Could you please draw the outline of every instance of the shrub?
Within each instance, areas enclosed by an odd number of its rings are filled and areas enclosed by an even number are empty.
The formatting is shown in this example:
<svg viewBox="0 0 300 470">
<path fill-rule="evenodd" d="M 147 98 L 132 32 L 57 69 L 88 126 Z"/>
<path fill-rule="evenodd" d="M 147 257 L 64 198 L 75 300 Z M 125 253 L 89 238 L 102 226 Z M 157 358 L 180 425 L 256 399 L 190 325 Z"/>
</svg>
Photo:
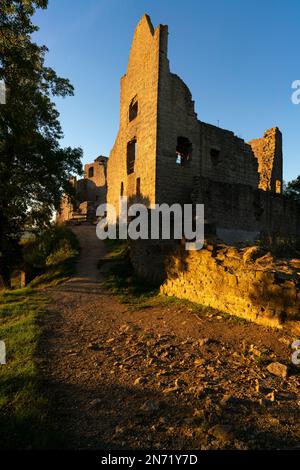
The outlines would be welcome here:
<svg viewBox="0 0 300 470">
<path fill-rule="evenodd" d="M 56 225 L 38 235 L 36 239 L 30 243 L 24 246 L 24 261 L 35 268 L 45 269 L 47 266 L 56 265 L 65 261 L 66 259 L 74 257 L 79 253 L 79 245 L 75 236 L 71 230 L 64 226 L 58 226 Z"/>
<path fill-rule="evenodd" d="M 61 240 L 57 249 L 47 257 L 46 262 L 46 266 L 55 266 L 65 262 L 67 260 L 74 258 L 78 255 L 78 250 L 73 249 L 69 241 L 67 240 Z"/>
</svg>

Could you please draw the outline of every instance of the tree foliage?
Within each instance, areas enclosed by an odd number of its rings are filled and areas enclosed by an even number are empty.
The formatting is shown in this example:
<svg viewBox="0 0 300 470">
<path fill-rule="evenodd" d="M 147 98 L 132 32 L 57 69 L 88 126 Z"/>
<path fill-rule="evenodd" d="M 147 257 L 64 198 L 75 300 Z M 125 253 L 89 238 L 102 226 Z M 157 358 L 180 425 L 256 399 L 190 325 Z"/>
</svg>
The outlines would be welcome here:
<svg viewBox="0 0 300 470">
<path fill-rule="evenodd" d="M 81 172 L 81 149 L 61 148 L 60 141 L 63 136 L 59 118 L 59 114 L 53 101 L 54 96 L 66 97 L 74 93 L 73 87 L 67 79 L 60 78 L 53 69 L 45 65 L 45 56 L 48 49 L 35 43 L 32 36 L 38 29 L 32 22 L 32 17 L 38 8 L 47 9 L 48 0 L 1 0 L 0 7 L 0 80 L 4 80 L 6 87 L 6 104 L 0 104 L 0 275 L 8 265 L 22 230 L 28 225 L 45 226 L 49 221 L 54 209 L 58 208 L 63 193 L 71 194 L 72 190 L 68 182 L 71 174 Z"/>
<path fill-rule="evenodd" d="M 299 175 L 296 179 L 291 181 L 287 183 L 284 190 L 284 194 L 290 198 L 300 203 L 300 177 Z"/>
</svg>

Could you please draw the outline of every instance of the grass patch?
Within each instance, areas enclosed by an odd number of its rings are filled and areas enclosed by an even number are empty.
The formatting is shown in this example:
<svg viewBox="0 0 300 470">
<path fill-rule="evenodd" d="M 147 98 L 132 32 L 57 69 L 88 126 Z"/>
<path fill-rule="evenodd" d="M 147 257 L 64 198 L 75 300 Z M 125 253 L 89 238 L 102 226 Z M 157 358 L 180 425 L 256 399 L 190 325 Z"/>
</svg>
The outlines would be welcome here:
<svg viewBox="0 0 300 470">
<path fill-rule="evenodd" d="M 134 270 L 130 261 L 128 244 L 117 240 L 107 240 L 106 245 L 108 252 L 104 260 L 113 261 L 109 270 L 105 275 L 105 287 L 112 293 L 117 296 L 120 303 L 128 305 L 128 307 L 131 311 L 154 307 L 163 307 L 173 306 L 178 309 L 182 308 L 196 315 L 200 318 L 211 318 L 219 316 L 232 324 L 242 325 L 248 323 L 247 320 L 237 316 L 231 315 L 225 312 L 184 299 L 160 294 L 159 285 L 150 285 L 147 281 L 140 279 L 135 275 Z"/>
<path fill-rule="evenodd" d="M 49 230 L 39 235 L 39 237 L 25 246 L 24 251 L 24 259 L 33 269 L 37 269 L 41 272 L 29 283 L 30 287 L 38 288 L 51 287 L 55 286 L 65 281 L 74 273 L 76 264 L 80 250 L 79 244 L 77 239 L 73 232 L 68 227 L 62 226 L 54 226 Z"/>
<path fill-rule="evenodd" d="M 126 243 L 115 240 L 107 240 L 106 245 L 108 252 L 105 259 L 112 262 L 109 270 L 105 276 L 105 287 L 112 293 L 118 296 L 119 303 L 128 304 L 129 308 L 133 310 L 150 307 L 154 298 L 159 294 L 159 286 L 150 284 L 136 277 L 134 270 L 130 261 L 128 244 Z"/>
<path fill-rule="evenodd" d="M 107 254 L 106 258 L 111 259 L 124 259 L 124 257 L 128 254 L 129 248 L 128 244 L 126 240 L 121 241 L 123 240 L 106 239 L 104 242 L 107 250 Z"/>
<path fill-rule="evenodd" d="M 23 250 L 24 262 L 37 274 L 26 289 L 0 291 L 0 340 L 5 341 L 6 349 L 6 365 L 0 365 L 0 445 L 2 449 L 43 449 L 61 447 L 64 440 L 61 434 L 56 431 L 51 423 L 52 401 L 48 395 L 37 363 L 37 356 L 40 338 L 42 333 L 39 320 L 46 309 L 47 300 L 42 291 L 34 288 L 52 287 L 66 280 L 73 274 L 79 253 L 79 244 L 75 236 L 68 227 L 61 226 L 53 226 L 52 228 L 23 244 Z"/>
<path fill-rule="evenodd" d="M 161 307 L 174 306 L 178 308 L 182 308 L 202 318 L 221 316 L 224 319 L 236 324 L 246 324 L 247 320 L 229 314 L 188 300 L 175 297 L 162 295 L 159 291 L 159 285 L 152 285 L 136 276 L 130 260 L 128 247 L 127 243 L 121 242 L 117 240 L 107 240 L 106 245 L 108 252 L 105 258 L 109 261 L 113 261 L 109 270 L 105 275 L 105 287 L 112 293 L 117 296 L 120 303 L 128 305 L 129 310 L 136 310 L 160 306 Z"/>
<path fill-rule="evenodd" d="M 54 448 L 60 442 L 60 438 L 52 427 L 49 419 L 50 401 L 44 393 L 38 368 L 35 360 L 41 332 L 37 322 L 45 310 L 47 299 L 39 292 L 32 289 L 28 288 L 14 291 L 5 291 L 0 293 L 0 339 L 6 342 L 6 365 L 0 365 L 0 440 L 2 449 Z"/>
<path fill-rule="evenodd" d="M 66 259 L 55 266 L 49 266 L 44 273 L 37 276 L 29 283 L 29 287 L 33 288 L 37 288 L 54 287 L 68 280 L 75 271 L 78 254 L 76 254 L 66 258 Z"/>
<path fill-rule="evenodd" d="M 154 298 L 152 300 L 152 305 L 165 307 L 170 306 L 174 306 L 178 308 L 184 308 L 185 310 L 197 315 L 200 318 L 206 318 L 221 317 L 225 320 L 230 322 L 234 324 L 246 324 L 249 322 L 247 320 L 213 308 L 211 307 L 196 303 L 186 299 L 181 299 L 177 297 L 173 296 L 167 296 L 159 294 Z"/>
<path fill-rule="evenodd" d="M 133 309 L 146 308 L 150 306 L 150 301 L 153 301 L 153 298 L 157 296 L 159 292 L 159 288 L 156 286 L 150 285 L 139 279 L 134 274 L 133 269 L 128 259 L 113 265 L 106 276 L 105 285 L 108 290 L 117 296 L 120 303 L 128 304 Z"/>
</svg>

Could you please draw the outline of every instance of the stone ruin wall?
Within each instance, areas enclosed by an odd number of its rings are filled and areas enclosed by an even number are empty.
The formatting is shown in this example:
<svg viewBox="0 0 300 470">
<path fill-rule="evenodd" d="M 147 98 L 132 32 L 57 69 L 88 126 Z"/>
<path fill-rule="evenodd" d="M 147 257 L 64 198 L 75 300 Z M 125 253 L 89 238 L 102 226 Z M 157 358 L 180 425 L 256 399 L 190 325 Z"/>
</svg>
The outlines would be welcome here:
<svg viewBox="0 0 300 470">
<path fill-rule="evenodd" d="M 242 139 L 235 136 L 233 132 L 202 122 L 200 126 L 201 132 L 201 147 L 202 161 L 201 176 L 209 178 L 210 180 L 222 183 L 223 182 L 234 184 L 244 184 L 256 189 L 259 183 L 258 164 L 257 160 L 254 155 L 250 146 Z"/>
<path fill-rule="evenodd" d="M 157 286 L 165 281 L 167 275 L 165 263 L 167 258 L 173 253 L 175 252 L 179 245 L 179 241 L 169 240 L 150 240 L 129 240 L 130 252 L 130 259 L 135 272 L 138 277 L 145 280 L 149 283 Z"/>
<path fill-rule="evenodd" d="M 282 180 L 283 176 L 282 167 L 282 135 L 279 129 L 276 127 L 266 131 L 261 139 L 255 139 L 249 142 L 256 157 L 258 162 L 258 169 L 260 178 L 259 181 L 259 188 L 265 191 L 270 191 L 281 194 L 282 192 Z"/>
<path fill-rule="evenodd" d="M 79 216 L 85 217 L 91 219 L 95 219 L 96 213 L 96 209 L 98 205 L 106 203 L 107 191 L 107 166 L 106 157 L 99 157 L 92 163 L 86 164 L 84 167 L 84 178 L 78 180 L 74 177 L 69 181 L 74 187 L 76 195 L 75 196 L 76 199 L 74 205 L 68 196 L 63 197 L 56 219 L 58 223 L 63 223 L 71 220 Z"/>
<path fill-rule="evenodd" d="M 300 237 L 300 205 L 281 195 L 266 191 L 255 189 L 247 185 L 216 182 L 210 179 L 197 176 L 194 180 L 195 184 L 192 199 L 195 204 L 205 204 L 205 218 L 216 225 L 218 237 L 229 243 L 241 240 L 252 242 L 264 235 L 277 235 L 287 238 L 293 238 Z"/>
<path fill-rule="evenodd" d="M 300 263 L 299 259 L 291 261 L 275 261 L 269 253 L 265 254 L 256 247 L 240 250 L 222 245 L 208 245 L 204 250 L 187 252 L 181 248 L 169 258 L 166 264 L 167 278 L 160 290 L 163 294 L 189 300 L 202 305 L 214 308 L 223 312 L 234 315 L 269 326 L 281 327 L 283 321 L 291 321 L 300 320 L 300 301 L 299 276 Z"/>
<path fill-rule="evenodd" d="M 146 14 L 139 23 L 134 34 L 127 71 L 121 80 L 120 115 L 120 128 L 108 162 L 108 202 L 118 207 L 120 194 L 129 197 L 131 201 L 144 202 L 149 208 L 158 203 L 204 203 L 208 221 L 215 224 L 219 237 L 232 241 L 241 239 L 252 241 L 263 233 L 299 236 L 300 224 L 299 206 L 281 196 L 282 186 L 282 139 L 280 131 L 276 128 L 268 129 L 262 138 L 247 143 L 229 131 L 198 120 L 190 91 L 183 81 L 176 75 L 170 72 L 168 57 L 168 27 L 159 25 L 155 30 Z M 279 325 L 284 316 L 295 319 L 299 314 L 298 280 L 291 267 L 282 267 L 287 277 L 282 279 L 279 267 L 271 261 L 245 260 L 244 253 L 232 247 L 205 249 L 198 252 L 185 252 L 176 241 L 163 241 L 139 240 L 131 243 L 131 260 L 138 275 L 153 282 L 163 283 L 162 292 L 195 301 L 231 313 L 273 325 Z M 184 164 L 177 163 L 179 137 L 191 144 L 191 150 Z M 128 143 L 137 143 L 133 167 L 128 171 Z M 133 102 L 138 104 L 136 115 L 131 120 L 130 111 Z"/>
<path fill-rule="evenodd" d="M 207 176 L 215 181 L 225 181 L 229 183 L 236 183 L 247 184 L 257 189 L 259 182 L 258 163 L 250 145 L 243 140 L 235 136 L 233 132 L 199 121 L 195 112 L 191 93 L 183 81 L 176 75 L 170 72 L 169 63 L 167 56 L 167 50 L 168 34 L 167 27 L 163 27 L 161 38 L 159 69 L 157 140 L 156 193 L 156 202 L 160 204 L 165 202 L 171 204 L 175 202 L 185 203 L 189 202 L 195 175 Z M 176 147 L 178 136 L 188 138 L 192 145 L 192 152 L 190 161 L 185 165 L 176 165 Z M 212 156 L 212 151 L 216 151 L 217 155 Z"/>
<path fill-rule="evenodd" d="M 156 204 L 166 203 L 170 204 L 178 202 L 181 203 L 186 203 L 190 202 L 190 198 L 193 176 L 199 173 L 200 169 L 201 142 L 199 124 L 194 108 L 194 103 L 189 89 L 177 75 L 171 73 L 169 67 L 169 62 L 167 56 L 167 46 L 168 34 L 167 27 L 164 28 L 160 53 L 159 82 L 158 109 L 157 134 L 156 179 Z M 185 165 L 180 165 L 176 163 L 177 156 L 176 151 L 178 137 L 183 137 L 189 140 L 192 145 L 192 149 L 191 160 Z"/>
<path fill-rule="evenodd" d="M 282 145 L 280 132 L 276 127 L 267 131 L 262 139 L 256 139 L 249 144 L 229 131 L 198 120 L 190 91 L 181 78 L 170 72 L 168 56 L 168 27 L 161 25 L 154 29 L 149 17 L 145 14 L 135 30 L 126 73 L 121 80 L 120 113 L 120 125 L 118 134 L 108 162 L 108 202 L 118 208 L 120 195 L 127 196 L 132 201 L 144 202 L 148 207 L 163 203 L 190 203 L 193 189 L 195 176 L 207 177 L 214 182 L 238 184 L 275 192 L 282 186 Z M 191 157 L 186 165 L 177 165 L 177 143 L 179 137 L 183 137 L 191 143 Z M 127 159 L 128 153 L 128 143 L 136 141 L 135 159 L 132 171 L 128 171 Z M 134 119 L 130 119 L 130 105 L 135 100 L 138 105 L 137 113 Z"/>
<path fill-rule="evenodd" d="M 120 113 L 120 128 L 109 158 L 108 167 L 108 202 L 118 209 L 120 196 L 123 188 L 123 195 L 129 198 L 134 197 L 137 192 L 137 182 L 139 177 L 141 196 L 147 206 L 155 203 L 156 180 L 155 182 L 156 157 L 157 125 L 158 64 L 159 59 L 160 37 L 163 26 L 159 26 L 154 30 L 149 17 L 145 15 L 139 23 L 135 31 L 130 53 L 127 71 L 121 80 Z M 128 174 L 127 161 L 128 144 L 136 139 L 136 154 L 134 164 L 134 171 Z M 129 110 L 132 100 L 136 100 L 138 109 L 136 117 L 130 120 Z"/>
<path fill-rule="evenodd" d="M 60 203 L 60 207 L 58 212 L 56 214 L 56 222 L 60 224 L 64 223 L 64 222 L 69 220 L 72 218 L 73 210 L 73 205 L 70 200 L 71 199 L 67 196 L 63 196 L 63 197 Z"/>
</svg>

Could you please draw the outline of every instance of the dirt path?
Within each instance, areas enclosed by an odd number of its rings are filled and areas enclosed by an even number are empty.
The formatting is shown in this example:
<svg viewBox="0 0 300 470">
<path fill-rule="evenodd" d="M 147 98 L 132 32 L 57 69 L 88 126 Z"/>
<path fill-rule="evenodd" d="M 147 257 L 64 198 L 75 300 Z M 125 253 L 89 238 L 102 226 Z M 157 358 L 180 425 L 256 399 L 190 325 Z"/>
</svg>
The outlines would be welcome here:
<svg viewBox="0 0 300 470">
<path fill-rule="evenodd" d="M 93 225 L 80 225 L 78 226 L 73 226 L 72 230 L 75 234 L 80 244 L 81 250 L 81 254 L 77 266 L 76 274 L 68 281 L 64 285 L 64 290 L 66 289 L 74 291 L 85 291 L 89 293 L 94 290 L 99 290 L 101 285 L 101 275 L 97 267 L 97 261 L 104 256 L 105 252 L 104 243 L 96 237 L 96 227 Z"/>
<path fill-rule="evenodd" d="M 41 346 L 44 372 L 48 390 L 54 398 L 55 408 L 54 420 L 65 435 L 68 447 L 101 449 L 132 448 L 181 449 L 256 448 L 299 448 L 300 426 L 299 375 L 291 375 L 285 380 L 270 374 L 266 369 L 266 363 L 277 360 L 289 363 L 291 352 L 289 346 L 292 341 L 280 332 L 232 318 L 226 318 L 208 310 L 198 312 L 179 302 L 157 301 L 134 309 L 131 304 L 120 304 L 116 298 L 105 292 L 96 268 L 96 261 L 104 254 L 104 247 L 94 235 L 95 227 L 78 227 L 76 230 L 82 249 L 77 275 L 64 285 L 48 292 L 52 302 L 44 322 L 44 334 Z"/>
</svg>

